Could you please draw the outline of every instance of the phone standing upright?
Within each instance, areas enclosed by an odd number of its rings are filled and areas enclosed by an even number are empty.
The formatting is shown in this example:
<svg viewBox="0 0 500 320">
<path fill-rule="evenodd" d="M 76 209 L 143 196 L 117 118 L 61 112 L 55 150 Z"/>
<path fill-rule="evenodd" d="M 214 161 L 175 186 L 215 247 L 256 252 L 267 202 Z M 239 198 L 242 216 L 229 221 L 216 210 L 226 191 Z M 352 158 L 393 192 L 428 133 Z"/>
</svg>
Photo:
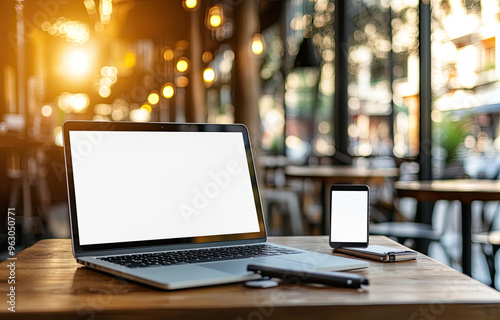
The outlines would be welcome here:
<svg viewBox="0 0 500 320">
<path fill-rule="evenodd" d="M 329 243 L 332 248 L 347 247 L 357 247 L 366 248 L 369 243 L 369 187 L 366 185 L 333 185 L 330 190 L 330 230 Z"/>
</svg>

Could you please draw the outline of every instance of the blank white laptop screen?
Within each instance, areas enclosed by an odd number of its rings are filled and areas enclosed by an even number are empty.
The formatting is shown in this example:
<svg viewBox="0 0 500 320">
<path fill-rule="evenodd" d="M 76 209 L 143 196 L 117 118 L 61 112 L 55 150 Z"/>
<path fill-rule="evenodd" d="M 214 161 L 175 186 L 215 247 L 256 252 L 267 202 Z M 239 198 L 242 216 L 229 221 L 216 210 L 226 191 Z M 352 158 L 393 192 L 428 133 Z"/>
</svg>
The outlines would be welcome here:
<svg viewBox="0 0 500 320">
<path fill-rule="evenodd" d="M 84 245 L 231 234 L 259 232 L 259 225 L 242 134 L 238 132 L 186 132 L 70 131 L 74 183 L 80 244 Z"/>
</svg>

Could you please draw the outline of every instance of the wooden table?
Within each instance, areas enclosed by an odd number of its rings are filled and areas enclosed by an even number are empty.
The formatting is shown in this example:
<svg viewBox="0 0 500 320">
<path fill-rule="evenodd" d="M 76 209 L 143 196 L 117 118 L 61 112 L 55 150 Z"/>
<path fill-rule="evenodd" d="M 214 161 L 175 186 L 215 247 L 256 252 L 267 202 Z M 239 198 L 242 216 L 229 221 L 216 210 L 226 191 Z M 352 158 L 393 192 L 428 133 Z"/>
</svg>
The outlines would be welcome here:
<svg viewBox="0 0 500 320">
<path fill-rule="evenodd" d="M 349 166 L 297 166 L 294 165 L 285 167 L 285 173 L 288 178 L 310 179 L 319 181 L 321 182 L 322 198 L 321 197 L 323 211 L 321 224 L 324 234 L 329 234 L 328 226 L 329 208 L 329 189 L 331 185 L 339 183 L 350 184 L 380 185 L 385 183 L 388 179 L 392 179 L 399 176 L 399 170 L 396 168 L 372 168 Z"/>
<path fill-rule="evenodd" d="M 337 183 L 379 184 L 385 182 L 385 179 L 398 177 L 400 171 L 396 168 L 372 168 L 348 166 L 296 166 L 294 165 L 285 167 L 285 172 L 287 176 L 301 178 L 318 179 L 332 184 Z"/>
<path fill-rule="evenodd" d="M 471 275 L 471 257 L 472 247 L 471 236 L 472 232 L 471 213 L 471 205 L 473 201 L 500 201 L 500 181 L 496 180 L 485 180 L 457 179 L 455 180 L 414 181 L 410 182 L 399 181 L 395 183 L 394 187 L 399 197 L 411 197 L 420 201 L 435 202 L 439 200 L 457 200 L 461 202 L 462 236 L 462 262 L 463 272 L 468 275 Z"/>
<path fill-rule="evenodd" d="M 76 263 L 72 255 L 70 241 L 66 239 L 50 239 L 41 241 L 16 255 L 15 280 L 16 314 L 7 310 L 8 304 L 4 302 L 0 312 L 0 318 L 19 319 L 219 319 L 379 319 L 387 320 L 396 319 L 453 319 L 500 320 L 500 293 L 477 281 L 420 253 L 417 260 L 394 263 L 370 262 L 369 268 L 356 271 L 370 279 L 370 284 L 365 290 L 346 289 L 299 284 L 285 284 L 269 289 L 251 289 L 244 287 L 241 283 L 168 292 L 147 287 L 83 267 Z M 288 237 L 270 238 L 270 241 L 325 253 L 331 253 L 326 236 L 310 237 Z M 10 271 L 7 265 L 10 261 L 0 263 L 0 288 L 5 298 L 10 289 L 7 281 Z M 382 236 L 371 236 L 371 243 L 400 247 L 402 246 Z"/>
</svg>

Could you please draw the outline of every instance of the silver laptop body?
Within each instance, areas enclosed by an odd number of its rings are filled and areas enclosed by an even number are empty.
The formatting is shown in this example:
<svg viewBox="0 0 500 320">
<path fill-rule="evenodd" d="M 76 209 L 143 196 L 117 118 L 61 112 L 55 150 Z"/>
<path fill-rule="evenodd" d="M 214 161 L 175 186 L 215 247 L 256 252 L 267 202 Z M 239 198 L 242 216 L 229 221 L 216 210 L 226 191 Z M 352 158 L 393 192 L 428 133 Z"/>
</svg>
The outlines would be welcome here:
<svg viewBox="0 0 500 320">
<path fill-rule="evenodd" d="M 64 144 L 73 253 L 78 262 L 86 266 L 159 288 L 170 290 L 236 282 L 259 278 L 260 276 L 247 271 L 247 264 L 259 264 L 306 270 L 312 269 L 337 271 L 368 267 L 367 262 L 301 250 L 273 244 L 272 253 L 246 258 L 227 258 L 223 255 L 214 261 L 207 261 L 139 266 L 135 265 L 135 257 L 181 254 L 217 248 L 224 252 L 246 246 L 268 245 L 254 164 L 247 129 L 242 125 L 68 121 L 63 124 Z M 124 258 L 129 262 L 125 264 L 115 262 Z"/>
</svg>

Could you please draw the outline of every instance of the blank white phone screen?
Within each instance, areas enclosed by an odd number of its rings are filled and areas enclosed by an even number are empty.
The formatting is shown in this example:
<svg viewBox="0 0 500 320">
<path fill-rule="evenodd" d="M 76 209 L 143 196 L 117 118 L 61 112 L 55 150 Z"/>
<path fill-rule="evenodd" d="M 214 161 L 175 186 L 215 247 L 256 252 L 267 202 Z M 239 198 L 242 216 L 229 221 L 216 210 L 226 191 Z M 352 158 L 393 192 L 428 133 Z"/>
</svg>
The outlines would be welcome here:
<svg viewBox="0 0 500 320">
<path fill-rule="evenodd" d="M 331 242 L 366 242 L 368 237 L 367 233 L 368 213 L 368 191 L 342 191 L 336 190 L 332 192 L 331 199 Z"/>
</svg>

